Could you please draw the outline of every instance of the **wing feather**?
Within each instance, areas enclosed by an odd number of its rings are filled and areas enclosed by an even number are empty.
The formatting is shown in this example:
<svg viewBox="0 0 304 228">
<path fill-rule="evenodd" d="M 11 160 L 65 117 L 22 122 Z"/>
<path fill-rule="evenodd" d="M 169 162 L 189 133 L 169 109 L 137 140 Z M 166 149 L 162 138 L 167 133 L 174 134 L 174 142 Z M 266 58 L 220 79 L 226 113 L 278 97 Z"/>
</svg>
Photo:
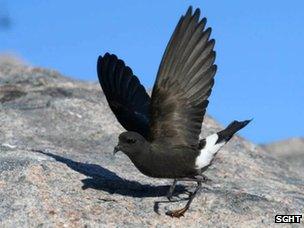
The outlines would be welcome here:
<svg viewBox="0 0 304 228">
<path fill-rule="evenodd" d="M 199 21 L 200 12 L 197 8 L 193 14 L 190 6 L 185 15 L 181 17 L 168 44 L 161 62 L 153 89 L 151 103 L 150 133 L 149 138 L 151 142 L 162 140 L 172 144 L 172 146 L 180 145 L 192 147 L 197 147 L 203 119 L 208 103 L 208 97 L 210 96 L 212 87 L 214 83 L 214 76 L 216 72 L 216 66 L 214 63 L 216 55 L 214 49 L 215 40 L 209 40 L 211 32 L 211 28 L 205 29 L 206 23 L 206 17 Z"/>
<path fill-rule="evenodd" d="M 130 67 L 126 66 L 124 62 L 113 55 L 107 53 L 103 56 L 98 57 L 97 69 L 99 81 L 111 109 L 122 126 L 127 130 L 137 132 L 147 138 L 149 133 L 149 123 L 150 115 L 149 111 L 150 103 L 150 98 L 145 89 L 140 83 L 137 77 L 133 73 Z"/>
</svg>

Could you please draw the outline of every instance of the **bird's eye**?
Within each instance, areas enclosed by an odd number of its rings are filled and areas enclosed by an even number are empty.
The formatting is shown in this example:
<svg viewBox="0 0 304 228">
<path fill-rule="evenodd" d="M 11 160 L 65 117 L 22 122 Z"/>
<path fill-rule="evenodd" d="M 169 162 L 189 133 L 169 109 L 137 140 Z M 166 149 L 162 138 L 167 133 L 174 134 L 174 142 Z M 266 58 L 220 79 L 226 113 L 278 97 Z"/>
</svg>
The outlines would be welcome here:
<svg viewBox="0 0 304 228">
<path fill-rule="evenodd" d="M 136 141 L 137 140 L 133 139 L 129 138 L 131 139 L 127 139 L 127 143 L 132 144 L 136 142 Z"/>
</svg>

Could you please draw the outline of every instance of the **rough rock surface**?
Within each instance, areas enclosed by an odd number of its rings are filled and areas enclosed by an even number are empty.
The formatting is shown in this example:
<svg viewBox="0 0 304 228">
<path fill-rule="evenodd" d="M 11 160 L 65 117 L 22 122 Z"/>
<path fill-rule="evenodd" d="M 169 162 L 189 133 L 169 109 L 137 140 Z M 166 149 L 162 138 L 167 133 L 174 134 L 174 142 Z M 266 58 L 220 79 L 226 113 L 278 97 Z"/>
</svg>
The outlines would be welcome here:
<svg viewBox="0 0 304 228">
<path fill-rule="evenodd" d="M 298 172 L 304 176 L 304 138 L 293 138 L 285 140 L 276 142 L 269 144 L 262 145 L 263 149 L 271 153 L 275 156 L 280 160 L 285 162 L 291 166 L 291 168 Z"/>
<path fill-rule="evenodd" d="M 108 107 L 99 85 L 76 81 L 63 77 L 55 71 L 19 65 L 12 63 L 0 64 L 0 227 L 121 227 L 254 227 L 273 226 L 275 214 L 304 214 L 304 180 L 283 162 L 276 159 L 257 146 L 239 137 L 234 137 L 218 155 L 214 163 L 205 173 L 212 181 L 205 185 L 199 196 L 195 199 L 191 208 L 185 216 L 179 219 L 171 218 L 163 214 L 166 210 L 183 206 L 185 202 L 168 203 L 165 196 L 171 181 L 148 178 L 138 172 L 125 155 L 119 153 L 114 160 L 112 153 L 118 134 L 123 130 L 117 122 Z M 203 136 L 216 131 L 221 128 L 212 118 L 207 117 L 203 126 Z M 187 197 L 187 192 L 193 189 L 195 183 L 180 183 L 177 188 L 179 197 Z"/>
</svg>

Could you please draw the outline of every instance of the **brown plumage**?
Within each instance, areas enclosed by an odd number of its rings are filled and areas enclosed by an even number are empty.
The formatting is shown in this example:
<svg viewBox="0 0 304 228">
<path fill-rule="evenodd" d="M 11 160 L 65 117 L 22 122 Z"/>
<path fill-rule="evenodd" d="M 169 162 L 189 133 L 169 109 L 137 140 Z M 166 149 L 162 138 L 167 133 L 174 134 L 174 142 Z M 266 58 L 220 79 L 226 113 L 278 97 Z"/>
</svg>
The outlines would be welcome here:
<svg viewBox="0 0 304 228">
<path fill-rule="evenodd" d="M 162 59 L 152 93 L 151 110 L 150 142 L 161 140 L 170 142 L 173 145 L 180 145 L 196 147 L 198 144 L 202 121 L 208 104 L 208 99 L 214 82 L 213 78 L 216 72 L 216 65 L 214 65 L 215 53 L 213 50 L 214 44 L 214 40 L 209 40 L 211 29 L 209 28 L 204 31 L 206 19 L 199 20 L 200 11 L 197 8 L 192 16 L 191 6 L 184 17 L 182 16 L 170 40 Z"/>
</svg>

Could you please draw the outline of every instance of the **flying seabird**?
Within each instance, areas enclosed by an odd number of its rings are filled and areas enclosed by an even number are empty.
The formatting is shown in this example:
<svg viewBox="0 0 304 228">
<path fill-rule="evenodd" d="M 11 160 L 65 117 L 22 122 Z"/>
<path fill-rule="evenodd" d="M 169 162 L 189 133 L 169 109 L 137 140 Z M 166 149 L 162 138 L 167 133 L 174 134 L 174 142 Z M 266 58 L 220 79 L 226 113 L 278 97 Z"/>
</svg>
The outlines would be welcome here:
<svg viewBox="0 0 304 228">
<path fill-rule="evenodd" d="M 215 40 L 210 38 L 211 28 L 206 28 L 206 18 L 200 19 L 200 10 L 196 9 L 193 14 L 190 6 L 185 15 L 181 17 L 168 44 L 160 64 L 155 83 L 150 97 L 138 79 L 133 73 L 130 67 L 126 66 L 123 60 L 119 59 L 114 55 L 107 53 L 103 56 L 98 56 L 97 71 L 100 84 L 110 107 L 119 122 L 127 131 L 120 134 L 118 144 L 114 149 L 114 154 L 119 150 L 127 155 L 140 172 L 150 177 L 173 179 L 173 183 L 168 192 L 167 196 L 170 201 L 177 181 L 197 181 L 197 186 L 184 208 L 165 213 L 175 218 L 184 215 L 206 178 L 202 173 L 210 166 L 216 154 L 232 137 L 236 132 L 246 126 L 250 121 L 234 121 L 226 128 L 203 139 L 199 137 L 204 116 L 213 85 L 217 67 L 214 63 L 215 59 L 215 53 L 214 48 Z"/>
</svg>

